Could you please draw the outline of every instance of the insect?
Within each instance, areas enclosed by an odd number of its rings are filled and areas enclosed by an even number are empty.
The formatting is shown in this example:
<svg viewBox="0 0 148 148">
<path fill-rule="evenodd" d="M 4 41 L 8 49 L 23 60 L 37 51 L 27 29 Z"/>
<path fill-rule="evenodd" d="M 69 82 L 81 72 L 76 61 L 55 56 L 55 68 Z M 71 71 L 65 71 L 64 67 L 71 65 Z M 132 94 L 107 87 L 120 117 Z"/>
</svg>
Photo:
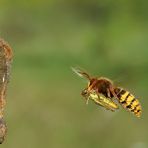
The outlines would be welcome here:
<svg viewBox="0 0 148 148">
<path fill-rule="evenodd" d="M 2 39 L 0 39 L 0 144 L 2 144 L 5 138 L 7 130 L 6 124 L 3 117 L 4 111 L 4 107 L 6 103 L 5 99 L 6 93 L 7 84 L 9 80 L 9 76 L 11 64 L 12 58 L 12 50 L 10 46 Z"/>
<path fill-rule="evenodd" d="M 88 92 L 87 89 L 84 89 L 81 94 L 83 95 L 86 100 L 86 104 L 88 104 L 88 101 L 91 100 L 95 102 L 96 104 L 106 108 L 108 110 L 114 111 L 115 109 L 119 109 L 118 108 L 117 104 L 113 102 L 110 98 L 106 98 L 104 95 L 100 94 L 99 95 L 93 90 L 92 90 Z"/>
<path fill-rule="evenodd" d="M 140 117 L 142 112 L 141 106 L 137 98 L 136 98 L 128 91 L 122 88 L 118 87 L 116 87 L 110 79 L 103 77 L 98 77 L 100 78 L 95 77 L 91 77 L 88 73 L 84 72 L 81 70 L 77 68 L 72 68 L 72 69 L 75 73 L 81 77 L 86 78 L 88 81 L 88 86 L 82 91 L 81 95 L 86 99 L 86 104 L 90 100 L 94 101 L 95 103 L 104 107 L 109 110 L 113 111 L 119 108 L 117 104 L 115 103 L 116 99 L 122 107 L 131 112 L 138 117 Z"/>
</svg>

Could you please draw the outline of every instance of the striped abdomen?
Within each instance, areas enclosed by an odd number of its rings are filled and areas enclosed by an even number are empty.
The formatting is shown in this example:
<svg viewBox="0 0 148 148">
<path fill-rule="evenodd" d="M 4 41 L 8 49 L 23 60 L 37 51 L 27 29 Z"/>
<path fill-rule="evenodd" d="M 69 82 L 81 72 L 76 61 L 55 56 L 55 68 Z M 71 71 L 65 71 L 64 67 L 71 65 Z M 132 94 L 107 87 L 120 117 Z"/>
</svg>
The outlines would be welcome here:
<svg viewBox="0 0 148 148">
<path fill-rule="evenodd" d="M 138 100 L 139 99 L 137 99 L 129 92 L 121 88 L 116 88 L 115 91 L 116 94 L 119 100 L 118 100 L 121 105 L 129 111 L 134 113 L 137 117 L 140 117 L 141 116 L 141 112 L 142 112 L 141 106 Z"/>
</svg>

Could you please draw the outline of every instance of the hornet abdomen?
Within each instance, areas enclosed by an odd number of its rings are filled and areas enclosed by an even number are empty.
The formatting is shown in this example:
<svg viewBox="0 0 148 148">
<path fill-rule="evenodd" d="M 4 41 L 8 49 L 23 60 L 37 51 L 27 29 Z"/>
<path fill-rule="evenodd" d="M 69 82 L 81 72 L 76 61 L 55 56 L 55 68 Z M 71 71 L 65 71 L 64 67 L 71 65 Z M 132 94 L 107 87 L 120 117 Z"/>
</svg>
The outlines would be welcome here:
<svg viewBox="0 0 148 148">
<path fill-rule="evenodd" d="M 141 106 L 137 98 L 133 97 L 135 96 L 133 95 L 128 91 L 125 90 L 121 88 L 117 88 L 116 87 L 115 92 L 118 98 L 119 103 L 124 107 L 122 108 L 124 108 L 133 113 L 138 117 L 140 117 L 142 112 Z"/>
</svg>

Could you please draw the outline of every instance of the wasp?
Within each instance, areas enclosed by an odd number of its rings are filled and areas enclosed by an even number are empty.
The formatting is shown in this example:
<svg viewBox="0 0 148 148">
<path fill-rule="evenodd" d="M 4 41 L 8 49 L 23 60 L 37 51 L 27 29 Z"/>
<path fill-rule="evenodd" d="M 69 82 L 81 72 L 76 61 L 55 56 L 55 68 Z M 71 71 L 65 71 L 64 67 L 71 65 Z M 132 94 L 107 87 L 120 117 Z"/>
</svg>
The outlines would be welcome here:
<svg viewBox="0 0 148 148">
<path fill-rule="evenodd" d="M 96 104 L 101 106 L 109 110 L 114 111 L 118 109 L 119 108 L 117 104 L 116 105 L 116 101 L 120 103 L 123 108 L 133 113 L 135 116 L 140 117 L 142 112 L 141 106 L 137 98 L 136 98 L 128 91 L 122 88 L 115 86 L 113 82 L 109 79 L 105 77 L 92 77 L 87 73 L 83 71 L 78 68 L 72 68 L 72 69 L 75 73 L 81 77 L 85 78 L 88 80 L 88 84 L 86 88 L 81 92 L 81 94 L 86 100 L 87 105 L 88 103 L 88 101 L 91 100 L 95 102 Z"/>
</svg>

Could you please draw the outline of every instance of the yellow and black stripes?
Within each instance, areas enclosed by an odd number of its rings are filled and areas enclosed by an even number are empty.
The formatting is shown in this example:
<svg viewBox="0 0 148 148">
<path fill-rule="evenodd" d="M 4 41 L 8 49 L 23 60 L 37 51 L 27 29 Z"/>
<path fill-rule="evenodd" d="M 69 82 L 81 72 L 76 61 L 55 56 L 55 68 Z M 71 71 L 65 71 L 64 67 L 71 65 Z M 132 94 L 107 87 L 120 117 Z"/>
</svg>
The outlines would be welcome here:
<svg viewBox="0 0 148 148">
<path fill-rule="evenodd" d="M 137 117 L 140 117 L 142 110 L 141 111 L 141 106 L 138 100 L 139 99 L 137 99 L 129 92 L 125 90 L 120 88 L 116 88 L 115 92 L 119 100 L 118 100 L 121 105 L 129 111 L 134 113 Z"/>
</svg>

